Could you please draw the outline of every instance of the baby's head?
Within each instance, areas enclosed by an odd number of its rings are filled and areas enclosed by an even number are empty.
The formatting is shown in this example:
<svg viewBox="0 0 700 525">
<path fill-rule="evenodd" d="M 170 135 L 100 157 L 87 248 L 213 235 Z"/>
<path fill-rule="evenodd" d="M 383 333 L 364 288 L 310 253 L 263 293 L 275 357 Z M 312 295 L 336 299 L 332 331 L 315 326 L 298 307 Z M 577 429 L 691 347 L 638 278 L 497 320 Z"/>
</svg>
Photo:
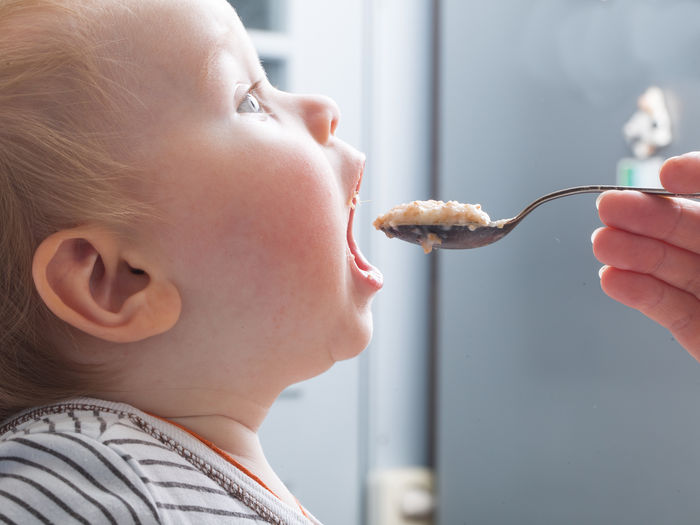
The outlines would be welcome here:
<svg viewBox="0 0 700 525">
<path fill-rule="evenodd" d="M 223 403 L 242 398 L 268 404 L 284 387 L 322 372 L 338 360 L 354 356 L 365 347 L 371 334 L 370 300 L 381 286 L 381 275 L 358 253 L 351 232 L 354 203 L 364 165 L 364 156 L 334 137 L 340 113 L 333 102 L 323 97 L 292 95 L 275 90 L 267 81 L 256 54 L 234 10 L 223 0 L 14 0 L 0 5 L 0 124 L 0 183 L 2 187 L 2 346 L 0 350 L 0 417 L 9 411 L 82 393 L 129 402 L 147 410 L 170 410 L 162 404 L 192 412 L 197 403 Z"/>
</svg>

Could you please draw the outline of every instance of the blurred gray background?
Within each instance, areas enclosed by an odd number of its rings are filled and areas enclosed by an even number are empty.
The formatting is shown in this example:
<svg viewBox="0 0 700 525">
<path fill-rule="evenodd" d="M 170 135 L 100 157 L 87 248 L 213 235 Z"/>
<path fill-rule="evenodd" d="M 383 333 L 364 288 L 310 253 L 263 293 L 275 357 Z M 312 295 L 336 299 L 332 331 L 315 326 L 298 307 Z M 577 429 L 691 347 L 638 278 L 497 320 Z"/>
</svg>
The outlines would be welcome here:
<svg viewBox="0 0 700 525">
<path fill-rule="evenodd" d="M 439 254 L 439 340 L 437 462 L 440 524 L 687 524 L 700 521 L 700 450 L 700 366 L 665 331 L 638 313 L 613 302 L 601 292 L 589 237 L 599 224 L 592 196 L 569 197 L 540 207 L 502 242 L 480 250 Z M 443 0 L 439 40 L 441 48 L 440 132 L 440 198 L 480 203 L 493 218 L 511 217 L 540 195 L 565 187 L 587 184 L 615 184 L 616 161 L 632 154 L 622 138 L 622 127 L 636 109 L 636 99 L 652 84 L 665 91 L 674 117 L 675 141 L 659 153 L 666 157 L 699 148 L 700 136 L 700 2 L 689 0 L 539 0 Z"/>
</svg>

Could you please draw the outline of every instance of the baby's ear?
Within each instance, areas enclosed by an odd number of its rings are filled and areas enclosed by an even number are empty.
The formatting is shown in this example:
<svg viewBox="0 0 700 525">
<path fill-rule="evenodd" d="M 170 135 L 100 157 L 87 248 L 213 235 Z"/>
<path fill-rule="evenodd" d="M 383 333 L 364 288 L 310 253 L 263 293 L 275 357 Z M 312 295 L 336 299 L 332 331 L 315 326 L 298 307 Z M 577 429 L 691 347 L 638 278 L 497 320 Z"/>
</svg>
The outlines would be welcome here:
<svg viewBox="0 0 700 525">
<path fill-rule="evenodd" d="M 62 320 L 90 335 L 112 342 L 134 342 L 165 332 L 175 324 L 179 317 L 181 306 L 180 296 L 174 284 L 164 277 L 156 262 L 128 245 L 123 237 L 101 228 L 61 230 L 44 240 L 35 253 L 32 269 L 35 285 L 41 297 L 50 310 Z"/>
</svg>

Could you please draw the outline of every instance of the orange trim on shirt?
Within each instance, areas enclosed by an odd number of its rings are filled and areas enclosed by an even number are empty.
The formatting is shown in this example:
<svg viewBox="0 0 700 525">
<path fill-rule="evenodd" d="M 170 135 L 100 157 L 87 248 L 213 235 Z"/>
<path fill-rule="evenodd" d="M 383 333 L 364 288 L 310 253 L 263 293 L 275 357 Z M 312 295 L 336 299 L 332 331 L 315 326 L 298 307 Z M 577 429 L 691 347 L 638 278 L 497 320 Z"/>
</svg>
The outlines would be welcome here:
<svg viewBox="0 0 700 525">
<path fill-rule="evenodd" d="M 293 496 L 295 501 L 297 504 L 300 510 L 305 517 L 311 521 L 311 519 L 309 515 L 308 515 L 303 507 L 299 501 Z"/>
<path fill-rule="evenodd" d="M 186 432 L 204 444 L 238 469 L 243 472 L 276 497 L 281 500 L 270 488 L 266 486 L 264 482 L 237 461 L 227 453 L 219 448 L 211 442 L 205 439 L 189 429 L 179 424 L 153 414 L 148 414 L 150 415 L 175 426 Z"/>
<path fill-rule="evenodd" d="M 179 424 L 153 414 L 148 414 L 152 416 L 175 426 L 186 432 L 204 444 L 228 462 L 248 476 L 269 492 L 278 499 L 282 501 L 280 497 L 275 494 L 262 480 L 237 461 L 227 453 L 212 443 L 185 427 Z M 296 498 L 294 498 L 300 510 L 304 516 L 310 519 L 302 506 Z"/>
</svg>

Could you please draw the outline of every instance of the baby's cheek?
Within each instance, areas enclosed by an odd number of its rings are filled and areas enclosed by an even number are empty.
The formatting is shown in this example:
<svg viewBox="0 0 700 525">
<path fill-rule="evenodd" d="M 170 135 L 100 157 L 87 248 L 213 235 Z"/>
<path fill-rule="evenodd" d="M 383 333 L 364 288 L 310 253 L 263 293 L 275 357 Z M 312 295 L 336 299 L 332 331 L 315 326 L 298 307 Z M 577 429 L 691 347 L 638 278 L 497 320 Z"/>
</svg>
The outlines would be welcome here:
<svg viewBox="0 0 700 525">
<path fill-rule="evenodd" d="M 344 256 L 345 240 L 344 234 L 346 226 L 337 206 L 330 205 L 338 199 L 330 190 L 316 187 L 312 187 L 295 195 L 295 197 L 285 202 L 283 211 L 273 223 L 269 225 L 269 234 L 275 246 L 275 254 L 284 254 L 287 264 L 293 260 L 299 262 L 299 272 L 313 271 L 316 266 L 324 265 L 326 270 L 330 270 L 334 263 Z"/>
<path fill-rule="evenodd" d="M 285 286 L 290 288 L 312 279 L 317 282 L 326 280 L 344 256 L 347 218 L 343 217 L 338 192 L 334 184 L 327 177 L 317 164 L 297 162 L 292 166 L 282 167 L 275 177 L 261 177 L 245 203 L 246 215 L 255 219 L 247 222 L 255 231 L 255 235 L 246 235 L 249 248 L 260 252 L 264 269 L 285 282 Z"/>
<path fill-rule="evenodd" d="M 269 203 L 269 214 L 264 217 L 274 225 L 274 231 L 279 234 L 277 241 L 288 245 L 290 249 L 302 243 L 307 248 L 333 241 L 333 233 L 337 234 L 339 222 L 343 220 L 339 215 L 341 198 L 332 172 L 323 159 L 309 158 L 298 156 L 293 161 L 279 167 L 278 176 L 266 178 L 259 199 L 264 203 Z"/>
</svg>

